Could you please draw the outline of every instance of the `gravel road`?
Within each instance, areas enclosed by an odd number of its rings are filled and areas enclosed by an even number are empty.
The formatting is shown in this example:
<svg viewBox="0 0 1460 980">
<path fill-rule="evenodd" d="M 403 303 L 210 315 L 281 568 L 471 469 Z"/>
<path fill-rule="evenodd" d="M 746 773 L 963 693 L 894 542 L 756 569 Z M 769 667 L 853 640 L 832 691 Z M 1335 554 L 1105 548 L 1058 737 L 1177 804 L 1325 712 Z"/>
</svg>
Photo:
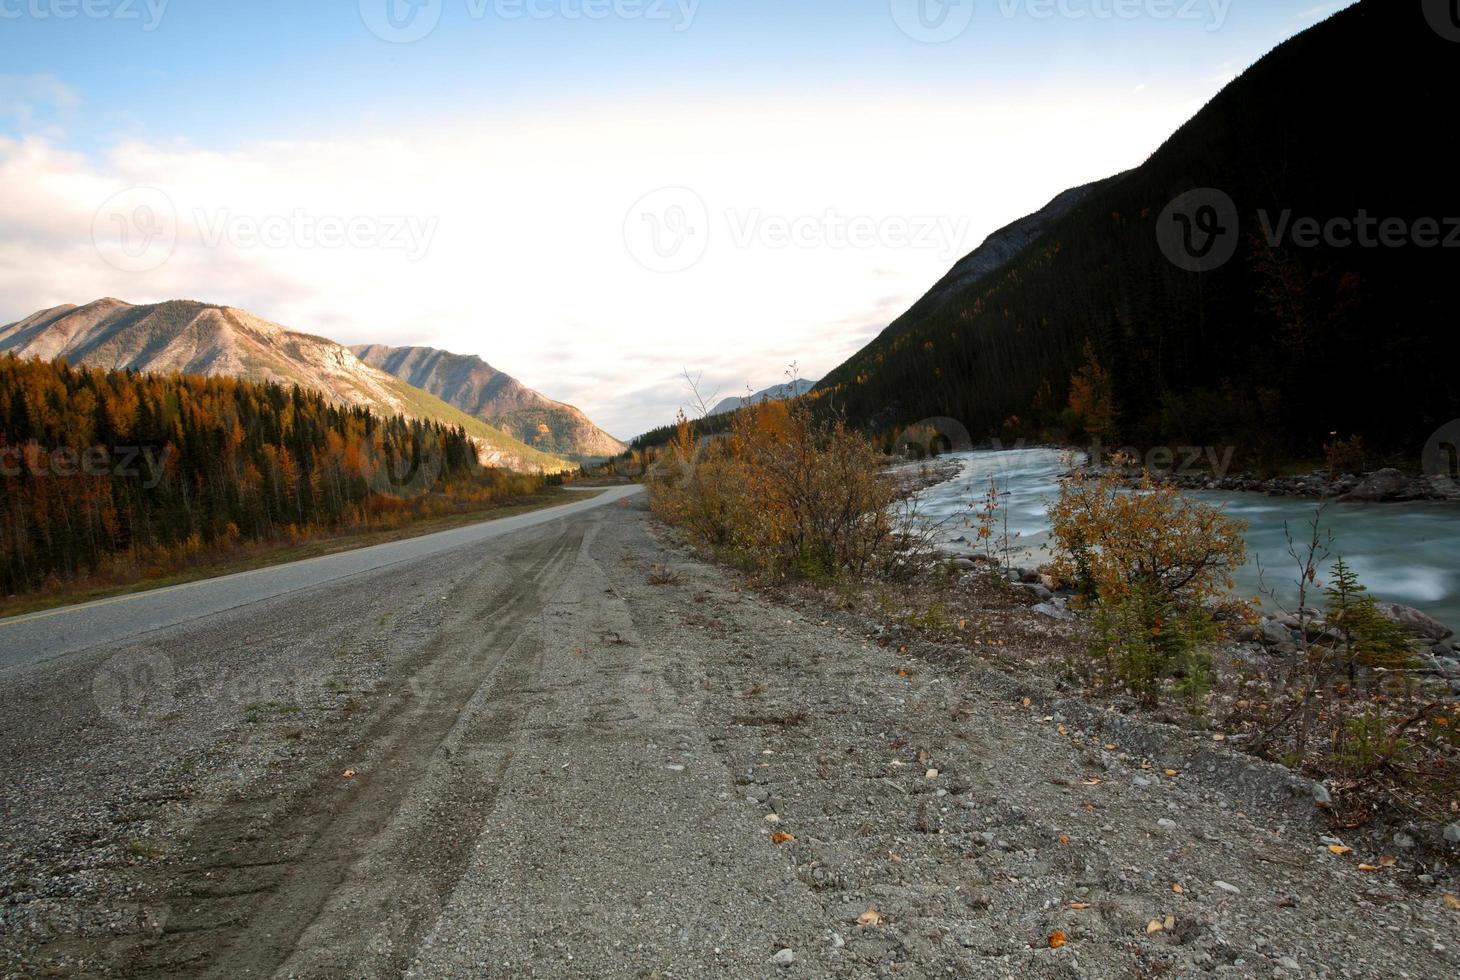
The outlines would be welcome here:
<svg viewBox="0 0 1460 980">
<path fill-rule="evenodd" d="M 100 645 L 127 642 L 156 629 L 192 622 L 213 614 L 412 560 L 419 559 L 501 537 L 506 534 L 620 500 L 638 492 L 638 487 L 613 487 L 585 501 L 287 564 L 267 567 L 201 581 L 0 620 L 0 671 Z"/>
<path fill-rule="evenodd" d="M 670 545 L 635 497 L 206 616 L 0 674 L 0 968 L 8 975 L 156 977 L 1187 977 L 1454 977 L 1458 915 L 1398 868 L 1367 872 L 1320 841 L 1311 806 L 1282 772 L 1140 722 L 1065 711 L 1053 692 L 1024 691 L 1011 679 L 875 643 L 854 615 L 773 605 Z"/>
</svg>

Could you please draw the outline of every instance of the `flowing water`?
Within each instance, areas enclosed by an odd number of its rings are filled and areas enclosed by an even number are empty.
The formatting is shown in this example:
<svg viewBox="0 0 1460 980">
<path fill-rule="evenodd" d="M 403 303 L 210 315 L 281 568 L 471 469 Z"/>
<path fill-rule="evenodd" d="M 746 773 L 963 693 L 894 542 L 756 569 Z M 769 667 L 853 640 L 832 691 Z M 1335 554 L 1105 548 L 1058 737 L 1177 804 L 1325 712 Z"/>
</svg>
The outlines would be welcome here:
<svg viewBox="0 0 1460 980">
<path fill-rule="evenodd" d="M 1417 502 L 1378 504 L 1329 504 L 1322 516 L 1321 531 L 1325 542 L 1331 532 L 1331 558 L 1343 557 L 1378 598 L 1416 607 L 1446 624 L 1460 627 L 1460 505 Z M 1016 534 L 1020 564 L 1047 560 L 1048 505 L 1057 494 L 1059 476 L 1070 467 L 1067 454 L 1047 448 L 955 454 L 963 469 L 956 478 L 926 490 L 919 498 L 923 517 L 939 523 L 944 541 L 967 548 L 975 535 L 972 518 L 993 478 L 1004 495 L 1011 541 Z M 1265 584 L 1291 607 L 1296 595 L 1297 565 L 1288 552 L 1285 522 L 1301 546 L 1308 541 L 1317 501 L 1237 492 L 1196 492 L 1193 496 L 1224 508 L 1229 515 L 1248 523 L 1249 564 L 1235 576 L 1237 594 L 1257 596 Z"/>
</svg>

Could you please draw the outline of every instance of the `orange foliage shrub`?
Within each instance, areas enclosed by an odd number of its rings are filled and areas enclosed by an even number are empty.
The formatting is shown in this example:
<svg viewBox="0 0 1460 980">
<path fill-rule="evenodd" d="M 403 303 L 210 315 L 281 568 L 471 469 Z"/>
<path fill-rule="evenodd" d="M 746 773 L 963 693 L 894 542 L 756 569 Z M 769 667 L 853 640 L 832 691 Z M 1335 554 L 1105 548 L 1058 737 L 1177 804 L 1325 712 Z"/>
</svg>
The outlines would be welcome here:
<svg viewBox="0 0 1460 980">
<path fill-rule="evenodd" d="M 895 480 L 881 468 L 882 458 L 868 439 L 839 422 L 817 423 L 804 406 L 770 401 L 739 412 L 728 435 L 696 444 L 689 423 L 682 418 L 674 438 L 649 475 L 651 503 L 659 517 L 684 529 L 696 540 L 730 555 L 753 570 L 775 577 L 825 578 L 841 575 L 891 574 L 909 565 L 906 537 L 894 509 L 901 495 Z"/>
</svg>

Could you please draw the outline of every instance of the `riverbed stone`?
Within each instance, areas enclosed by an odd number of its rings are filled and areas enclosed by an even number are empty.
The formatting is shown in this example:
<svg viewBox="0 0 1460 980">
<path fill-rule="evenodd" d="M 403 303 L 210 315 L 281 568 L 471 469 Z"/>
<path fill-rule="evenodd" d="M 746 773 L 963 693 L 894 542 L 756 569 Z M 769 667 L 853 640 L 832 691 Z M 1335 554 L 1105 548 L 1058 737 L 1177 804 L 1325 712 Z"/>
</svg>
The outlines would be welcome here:
<svg viewBox="0 0 1460 980">
<path fill-rule="evenodd" d="M 1347 502 L 1377 502 L 1407 499 L 1413 496 L 1413 481 L 1399 470 L 1391 468 L 1386 468 L 1372 473 L 1340 499 Z"/>
<path fill-rule="evenodd" d="M 1380 614 L 1390 621 L 1419 636 L 1435 641 L 1442 641 L 1454 637 L 1454 630 L 1440 623 L 1419 610 L 1396 603 L 1381 603 L 1377 607 Z"/>
</svg>

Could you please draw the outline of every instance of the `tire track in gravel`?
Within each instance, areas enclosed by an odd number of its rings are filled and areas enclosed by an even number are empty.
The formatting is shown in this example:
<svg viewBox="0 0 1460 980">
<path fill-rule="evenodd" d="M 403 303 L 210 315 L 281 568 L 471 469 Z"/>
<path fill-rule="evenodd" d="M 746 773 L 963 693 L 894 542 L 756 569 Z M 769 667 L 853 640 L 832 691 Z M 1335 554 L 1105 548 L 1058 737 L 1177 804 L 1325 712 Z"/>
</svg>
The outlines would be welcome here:
<svg viewBox="0 0 1460 980">
<path fill-rule="evenodd" d="M 448 599 L 451 612 L 437 636 L 381 688 L 408 693 L 387 698 L 368 720 L 354 759 L 358 776 L 346 779 L 334 768 L 301 772 L 292 787 L 269 786 L 264 795 L 232 801 L 203 819 L 190 834 L 181 859 L 160 870 L 170 912 L 165 933 L 133 961 L 132 976 L 269 976 L 288 962 L 291 975 L 398 975 L 415 940 L 450 890 L 512 756 L 508 738 L 522 714 L 519 690 L 531 680 L 541 648 L 531 626 L 540 617 L 583 545 L 585 526 L 576 522 L 555 539 L 539 539 L 504 558 L 512 570 L 502 591 L 473 597 L 474 578 L 465 579 Z M 350 881 L 357 864 L 386 864 L 371 882 Z M 332 898 L 349 886 L 352 902 L 332 904 Z M 472 778 L 451 778 L 461 764 L 472 768 Z M 475 701 L 482 707 L 476 718 L 462 718 Z"/>
</svg>

